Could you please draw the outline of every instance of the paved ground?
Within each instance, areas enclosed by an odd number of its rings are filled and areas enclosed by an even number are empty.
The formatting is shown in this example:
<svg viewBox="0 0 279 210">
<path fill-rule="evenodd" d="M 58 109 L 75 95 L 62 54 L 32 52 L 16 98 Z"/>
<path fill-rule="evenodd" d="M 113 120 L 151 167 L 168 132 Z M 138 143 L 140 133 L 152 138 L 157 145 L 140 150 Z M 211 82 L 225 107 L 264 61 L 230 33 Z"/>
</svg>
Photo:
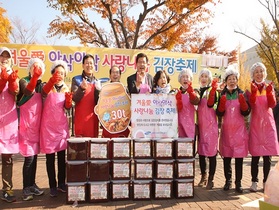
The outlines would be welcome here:
<svg viewBox="0 0 279 210">
<path fill-rule="evenodd" d="M 223 166 L 222 159 L 218 157 L 216 174 L 215 179 L 215 186 L 213 190 L 208 190 L 196 186 L 200 178 L 199 171 L 198 162 L 196 158 L 194 198 L 182 199 L 155 200 L 145 201 L 135 201 L 131 200 L 127 201 L 113 201 L 95 204 L 92 203 L 78 204 L 77 208 L 82 209 L 256 209 L 258 208 L 244 207 L 242 205 L 261 198 L 263 197 L 263 189 L 256 193 L 251 193 L 248 189 L 251 183 L 250 180 L 250 163 L 251 159 L 249 157 L 244 160 L 244 174 L 242 182 L 244 193 L 242 194 L 235 193 L 234 189 L 226 192 L 222 190 L 224 183 Z M 23 158 L 17 154 L 14 159 L 14 172 L 13 176 L 14 186 L 14 191 L 18 201 L 10 204 L 0 200 L 0 209 L 71 209 L 74 207 L 66 204 L 66 195 L 60 193 L 58 197 L 52 199 L 49 195 L 48 182 L 45 165 L 45 157 L 41 154 L 38 159 L 37 182 L 38 185 L 45 190 L 45 194 L 35 198 L 31 201 L 22 201 L 21 197 L 22 189 L 22 172 Z M 273 157 L 272 166 L 279 160 L 279 157 Z M 259 179 L 262 180 L 262 165 L 260 165 Z M 234 172 L 234 161 L 232 161 L 233 165 L 233 174 Z M 262 187 L 262 183 L 258 184 Z"/>
</svg>

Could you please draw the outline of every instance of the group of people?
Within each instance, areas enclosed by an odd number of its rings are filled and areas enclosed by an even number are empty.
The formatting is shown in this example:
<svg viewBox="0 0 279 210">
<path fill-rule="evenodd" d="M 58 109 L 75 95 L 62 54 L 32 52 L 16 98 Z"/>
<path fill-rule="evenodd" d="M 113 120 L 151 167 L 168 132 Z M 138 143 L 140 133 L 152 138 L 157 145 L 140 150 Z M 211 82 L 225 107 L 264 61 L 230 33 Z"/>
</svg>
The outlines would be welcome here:
<svg viewBox="0 0 279 210">
<path fill-rule="evenodd" d="M 148 93 L 163 94 L 174 93 L 177 101 L 178 119 L 178 136 L 193 138 L 198 135 L 198 150 L 201 173 L 201 180 L 198 186 L 204 186 L 208 189 L 212 189 L 214 185 L 214 176 L 216 169 L 216 157 L 219 150 L 224 162 L 224 172 L 226 180 L 223 190 L 230 190 L 232 183 L 231 159 L 235 157 L 235 163 L 236 178 L 235 183 L 237 192 L 242 193 L 242 188 L 241 184 L 243 159 L 250 153 L 252 157 L 251 168 L 252 182 L 251 191 L 257 191 L 258 175 L 258 167 L 260 156 L 264 159 L 264 184 L 271 166 L 271 156 L 279 154 L 279 148 L 275 124 L 272 109 L 276 104 L 274 90 L 271 84 L 266 84 L 266 67 L 261 63 L 256 63 L 251 68 L 251 91 L 243 92 L 238 86 L 239 73 L 236 66 L 232 65 L 227 68 L 224 79 L 226 85 L 220 94 L 217 83 L 208 69 L 201 70 L 199 74 L 200 90 L 192 88 L 193 75 L 191 69 L 183 69 L 177 77 L 181 87 L 173 90 L 170 85 L 170 77 L 164 70 L 156 72 L 154 78 L 146 71 L 148 64 L 148 58 L 146 54 L 140 52 L 136 57 L 136 73 L 127 78 L 127 94 L 144 94 Z M 67 63 L 61 60 L 55 61 L 50 68 L 51 76 L 47 82 L 42 82 L 41 78 L 45 72 L 45 64 L 38 58 L 30 58 L 27 69 L 29 75 L 19 79 L 16 71 L 12 69 L 12 53 L 7 47 L 1 47 L 0 52 L 0 64 L 1 68 L 0 79 L 0 150 L 2 162 L 2 173 L 3 191 L 2 200 L 9 202 L 14 202 L 12 178 L 13 163 L 12 154 L 20 153 L 24 157 L 23 172 L 23 187 L 22 200 L 32 200 L 34 196 L 42 195 L 44 191 L 37 186 L 36 181 L 37 158 L 39 153 L 46 154 L 46 166 L 51 197 L 56 197 L 59 192 L 66 192 L 66 170 L 65 153 L 69 136 L 69 127 L 66 113 L 75 103 L 74 114 L 74 133 L 76 137 L 88 137 L 95 138 L 99 136 L 99 121 L 94 109 L 97 104 L 102 83 L 94 76 L 95 61 L 93 56 L 89 54 L 85 55 L 82 61 L 82 74 L 72 78 L 71 89 L 63 82 L 68 72 Z M 103 128 L 102 138 L 120 137 L 127 137 L 131 134 L 129 128 L 119 133 L 111 133 Z M 112 66 L 109 71 L 110 82 L 120 82 L 121 72 L 118 66 Z M 221 134 L 219 135 L 217 116 L 222 120 Z M 206 157 L 209 157 L 209 174 L 206 173 Z M 250 116 L 250 124 L 249 131 L 246 125 L 247 116 Z M 56 178 L 55 161 L 56 155 L 58 164 Z"/>
</svg>

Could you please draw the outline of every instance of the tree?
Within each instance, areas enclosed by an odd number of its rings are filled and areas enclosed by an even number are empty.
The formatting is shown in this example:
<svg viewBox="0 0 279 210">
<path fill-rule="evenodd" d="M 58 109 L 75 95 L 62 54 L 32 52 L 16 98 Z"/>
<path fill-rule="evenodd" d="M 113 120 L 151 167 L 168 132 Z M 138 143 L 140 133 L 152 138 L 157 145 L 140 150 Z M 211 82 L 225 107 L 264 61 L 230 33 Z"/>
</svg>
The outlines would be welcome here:
<svg viewBox="0 0 279 210">
<path fill-rule="evenodd" d="M 63 17 L 58 17 L 50 23 L 50 27 L 48 31 L 51 37 L 56 36 L 71 36 L 70 39 L 80 39 L 81 43 L 85 45 L 90 45 L 94 47 L 111 47 L 131 49 L 173 50 L 174 51 L 189 52 L 193 50 L 199 51 L 200 47 L 204 47 L 199 43 L 203 43 L 206 38 L 203 38 L 202 33 L 206 26 L 207 21 L 214 15 L 208 6 L 220 2 L 220 0 L 155 0 L 151 1 L 139 0 L 90 0 L 84 1 L 62 0 L 48 0 L 49 7 L 56 10 L 60 10 Z M 102 19 L 98 19 L 99 15 Z"/>
<path fill-rule="evenodd" d="M 279 75 L 279 65 L 278 61 L 279 47 L 279 23 L 277 17 L 277 11 L 279 7 L 279 2 L 276 0 L 258 0 L 258 1 L 268 12 L 269 13 L 272 20 L 272 24 L 270 23 L 265 23 L 261 18 L 261 26 L 262 28 L 260 32 L 261 34 L 261 40 L 259 41 L 254 38 L 251 36 L 244 33 L 240 31 L 235 31 L 235 32 L 247 37 L 248 38 L 254 41 L 258 45 L 257 49 L 257 53 L 266 67 L 267 67 L 268 79 L 275 81 L 275 83 L 278 87 Z"/>
<path fill-rule="evenodd" d="M 20 18 L 16 17 L 12 20 L 13 27 L 14 27 L 11 34 L 11 39 L 13 43 L 26 44 L 33 44 L 37 43 L 37 42 L 36 38 L 37 34 L 38 29 L 39 31 L 40 25 L 34 21 L 32 22 L 30 27 L 24 26 Z"/>
<path fill-rule="evenodd" d="M 6 10 L 1 7 L 0 8 L 0 42 L 3 43 L 8 43 L 10 42 L 9 37 L 10 34 L 12 30 L 12 27 L 10 22 L 8 18 L 6 17 L 5 16 Z"/>
</svg>

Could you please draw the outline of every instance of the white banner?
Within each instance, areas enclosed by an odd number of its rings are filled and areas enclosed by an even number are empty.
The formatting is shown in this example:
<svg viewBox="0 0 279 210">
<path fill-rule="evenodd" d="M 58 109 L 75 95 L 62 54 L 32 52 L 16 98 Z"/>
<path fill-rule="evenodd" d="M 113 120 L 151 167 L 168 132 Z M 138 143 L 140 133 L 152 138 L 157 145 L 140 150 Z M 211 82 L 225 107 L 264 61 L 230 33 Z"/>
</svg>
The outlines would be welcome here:
<svg viewBox="0 0 279 210">
<path fill-rule="evenodd" d="M 132 138 L 178 138 L 178 118 L 176 104 L 176 100 L 175 95 L 167 94 L 131 94 L 131 120 L 132 134 Z"/>
</svg>

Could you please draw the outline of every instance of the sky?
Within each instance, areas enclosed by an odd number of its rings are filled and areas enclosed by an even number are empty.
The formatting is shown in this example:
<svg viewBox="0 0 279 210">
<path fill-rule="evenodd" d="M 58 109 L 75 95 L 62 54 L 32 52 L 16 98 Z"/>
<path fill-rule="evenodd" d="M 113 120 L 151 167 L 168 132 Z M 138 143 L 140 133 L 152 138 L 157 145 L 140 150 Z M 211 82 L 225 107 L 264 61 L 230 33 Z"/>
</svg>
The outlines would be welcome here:
<svg viewBox="0 0 279 210">
<path fill-rule="evenodd" d="M 219 49 L 221 51 L 230 51 L 240 46 L 241 51 L 244 51 L 254 46 L 256 43 L 242 35 L 235 33 L 234 30 L 241 31 L 259 40 L 260 36 L 259 29 L 260 26 L 259 21 L 261 17 L 266 21 L 270 21 L 270 18 L 267 12 L 263 6 L 259 4 L 258 0 L 223 0 L 223 3 L 214 7 L 215 17 L 211 22 L 211 26 L 208 33 L 217 37 Z M 10 19 L 20 18 L 23 24 L 30 27 L 33 22 L 40 24 L 39 30 L 37 33 L 38 40 L 43 44 L 48 44 L 72 46 L 80 46 L 79 41 L 77 40 L 70 40 L 66 37 L 51 39 L 46 39 L 47 31 L 50 22 L 56 18 L 56 16 L 60 13 L 51 8 L 48 8 L 46 0 L 0 0 L 0 6 L 7 10 L 6 16 Z"/>
</svg>

